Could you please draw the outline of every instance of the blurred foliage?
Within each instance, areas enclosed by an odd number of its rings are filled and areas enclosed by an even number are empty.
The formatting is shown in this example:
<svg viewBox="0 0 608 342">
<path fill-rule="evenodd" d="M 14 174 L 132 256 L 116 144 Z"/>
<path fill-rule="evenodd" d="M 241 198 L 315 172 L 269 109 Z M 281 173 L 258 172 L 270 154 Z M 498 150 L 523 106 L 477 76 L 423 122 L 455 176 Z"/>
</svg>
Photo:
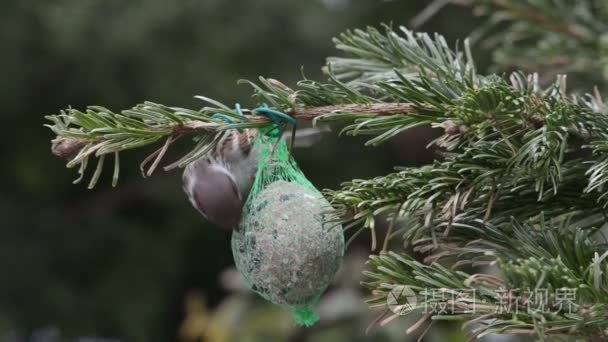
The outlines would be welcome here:
<svg viewBox="0 0 608 342">
<path fill-rule="evenodd" d="M 183 0 L 170 2 L 158 0 L 7 0 L 0 2 L 0 76 L 0 99 L 3 107 L 2 152 L 0 211 L 4 221 L 0 228 L 0 335 L 26 339 L 37 329 L 56 326 L 64 336 L 107 336 L 139 341 L 174 340 L 184 317 L 183 300 L 193 288 L 205 293 L 209 306 L 216 307 L 225 294 L 216 281 L 220 272 L 232 263 L 228 235 L 208 228 L 181 193 L 178 173 L 162 174 L 143 181 L 135 167 L 124 168 L 119 189 L 112 189 L 104 182 L 93 193 L 71 184 L 72 173 L 64 170 L 63 163 L 49 154 L 49 131 L 42 127 L 43 117 L 69 105 L 80 108 L 96 103 L 119 109 L 147 100 L 188 107 L 200 106 L 191 96 L 201 93 L 228 103 L 238 101 L 247 103 L 250 89 L 234 85 L 237 79 L 266 75 L 290 82 L 300 78 L 299 66 L 304 65 L 307 75 L 319 78 L 324 58 L 331 53 L 331 38 L 346 29 L 385 22 L 405 23 L 425 2 L 329 0 L 319 1 L 253 1 Z M 412 163 L 411 144 L 398 143 L 370 153 L 358 139 L 328 137 L 323 146 L 296 152 L 300 164 L 311 180 L 320 187 L 336 187 L 339 181 L 385 173 L 397 163 Z M 455 8 L 437 15 L 424 29 L 445 32 L 449 38 L 465 36 L 474 25 L 465 9 Z M 126 153 L 123 164 L 136 166 L 142 156 Z M 365 325 L 356 327 L 361 334 Z"/>
</svg>

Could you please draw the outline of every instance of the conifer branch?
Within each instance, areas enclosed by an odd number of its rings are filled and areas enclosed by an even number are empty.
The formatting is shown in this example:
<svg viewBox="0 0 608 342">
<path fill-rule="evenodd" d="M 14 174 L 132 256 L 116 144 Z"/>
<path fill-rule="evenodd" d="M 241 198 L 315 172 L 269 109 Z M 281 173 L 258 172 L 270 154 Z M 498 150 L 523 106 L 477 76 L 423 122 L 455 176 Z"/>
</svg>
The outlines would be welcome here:
<svg viewBox="0 0 608 342">
<path fill-rule="evenodd" d="M 455 4 L 472 6 L 476 12 L 488 15 L 488 21 L 476 33 L 477 39 L 483 39 L 483 45 L 492 49 L 495 62 L 506 70 L 516 69 L 544 73 L 543 80 L 547 81 L 554 75 L 562 73 L 580 73 L 591 77 L 593 81 L 606 84 L 606 79 L 604 71 L 608 61 L 605 56 L 606 44 L 603 37 L 608 30 L 608 7 L 605 1 L 599 0 L 565 1 L 548 0 L 544 1 L 518 0 L 451 0 Z"/>
<path fill-rule="evenodd" d="M 506 282 L 493 275 L 484 273 L 472 274 L 447 268 L 437 263 L 426 265 L 407 257 L 392 252 L 385 255 L 371 256 L 368 265 L 371 269 L 363 274 L 369 279 L 362 284 L 374 293 L 367 303 L 372 307 L 384 307 L 391 296 L 391 302 L 412 304 L 412 296 L 407 299 L 398 296 L 404 286 L 415 294 L 416 301 L 410 314 L 422 314 L 428 325 L 432 320 L 463 321 L 463 326 L 470 329 L 471 338 L 480 338 L 488 334 L 564 335 L 591 336 L 604 336 L 607 325 L 608 309 L 604 292 L 594 290 L 606 285 L 601 269 L 607 266 L 605 258 L 596 254 L 592 265 L 582 270 L 571 270 L 558 258 L 545 259 L 529 258 L 501 264 Z M 559 293 L 572 286 L 580 286 L 581 292 L 576 303 L 564 300 Z M 393 306 L 395 316 L 401 315 L 399 307 Z M 537 298 L 540 292 L 545 299 L 540 302 Z M 592 279 L 600 279 L 595 284 Z"/>
<path fill-rule="evenodd" d="M 146 102 L 131 109 L 116 113 L 106 108 L 92 105 L 84 112 L 69 108 L 58 115 L 45 117 L 54 125 L 47 125 L 57 136 L 52 145 L 52 154 L 68 161 L 68 167 L 80 165 L 79 175 L 86 170 L 86 161 L 92 156 L 100 157 L 109 154 L 117 154 L 123 151 L 156 143 L 162 138 L 165 142 L 162 148 L 149 157 L 158 156 L 148 172 L 142 173 L 150 176 L 168 149 L 178 136 L 191 135 L 201 138 L 194 149 L 177 161 L 164 168 L 168 170 L 184 166 L 209 151 L 214 145 L 222 131 L 229 129 L 252 128 L 259 128 L 272 124 L 266 117 L 251 115 L 240 116 L 237 112 L 223 105 L 217 107 L 207 107 L 199 111 L 164 106 L 150 102 Z M 288 108 L 286 112 L 296 118 L 306 120 L 327 118 L 340 115 L 340 119 L 364 117 L 397 116 L 406 115 L 414 110 L 406 103 L 373 103 L 371 104 L 350 104 L 313 107 Z M 234 119 L 235 123 L 230 123 L 212 116 L 217 113 L 228 115 Z M 244 109 L 245 114 L 252 114 L 251 110 Z M 114 173 L 118 173 L 118 162 Z M 96 185 L 96 180 L 90 186 Z"/>
<path fill-rule="evenodd" d="M 563 3 L 553 2 L 547 1 L 545 6 L 552 5 L 556 7 L 551 11 L 547 11 L 547 7 L 543 7 L 537 3 L 527 0 L 520 1 L 498 0 L 474 0 L 469 3 L 481 5 L 488 5 L 493 6 L 508 13 L 514 20 L 525 21 L 535 24 L 547 31 L 555 32 L 569 36 L 577 40 L 584 41 L 589 41 L 593 39 L 591 30 L 581 24 L 569 20 L 565 22 L 560 15 L 571 9 L 566 7 Z M 582 6 L 589 10 L 593 10 L 592 1 L 583 1 Z M 552 16 L 546 14 L 548 13 L 555 14 Z"/>
</svg>

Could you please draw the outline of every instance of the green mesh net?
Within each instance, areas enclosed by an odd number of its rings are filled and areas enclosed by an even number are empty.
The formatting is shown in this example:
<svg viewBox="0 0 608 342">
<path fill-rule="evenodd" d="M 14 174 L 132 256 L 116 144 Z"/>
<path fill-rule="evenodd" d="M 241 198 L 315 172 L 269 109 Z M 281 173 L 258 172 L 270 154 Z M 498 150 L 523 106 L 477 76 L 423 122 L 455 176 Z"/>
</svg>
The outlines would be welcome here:
<svg viewBox="0 0 608 342">
<path fill-rule="evenodd" d="M 236 267 L 253 290 L 271 302 L 289 307 L 297 324 L 308 326 L 314 324 L 319 318 L 312 308 L 332 280 L 341 263 L 344 249 L 344 241 L 342 229 L 339 224 L 327 222 L 330 205 L 315 187 L 309 182 L 290 155 L 284 141 L 277 143 L 278 135 L 276 128 L 258 132 L 254 145 L 259 152 L 258 169 L 252 189 L 244 206 L 240 225 L 232 234 L 232 249 Z"/>
</svg>

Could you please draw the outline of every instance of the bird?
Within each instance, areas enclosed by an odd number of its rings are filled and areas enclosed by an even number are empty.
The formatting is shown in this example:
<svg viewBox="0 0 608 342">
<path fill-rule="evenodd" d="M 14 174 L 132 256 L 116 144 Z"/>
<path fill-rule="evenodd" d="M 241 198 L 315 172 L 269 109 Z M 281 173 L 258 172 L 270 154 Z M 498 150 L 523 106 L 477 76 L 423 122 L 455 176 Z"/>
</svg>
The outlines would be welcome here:
<svg viewBox="0 0 608 342">
<path fill-rule="evenodd" d="M 182 178 L 183 189 L 194 208 L 200 212 L 205 219 L 219 227 L 228 230 L 233 230 L 237 228 L 240 221 L 243 206 L 247 199 L 255 179 L 258 163 L 259 149 L 253 143 L 258 130 L 254 129 L 245 129 L 241 131 L 234 129 L 225 131 L 214 148 L 209 152 L 185 167 Z M 318 142 L 322 134 L 329 131 L 329 127 L 299 129 L 296 133 L 294 147 L 308 147 Z M 287 132 L 281 139 L 290 141 L 291 137 Z"/>
<path fill-rule="evenodd" d="M 225 131 L 214 148 L 205 155 L 186 166 L 182 175 L 183 188 L 191 203 L 202 215 L 206 219 L 222 229 L 233 230 L 237 228 L 240 221 L 242 209 L 252 187 L 256 172 L 259 152 L 253 143 L 257 130 L 251 129 L 245 129 L 241 132 L 235 129 Z"/>
</svg>

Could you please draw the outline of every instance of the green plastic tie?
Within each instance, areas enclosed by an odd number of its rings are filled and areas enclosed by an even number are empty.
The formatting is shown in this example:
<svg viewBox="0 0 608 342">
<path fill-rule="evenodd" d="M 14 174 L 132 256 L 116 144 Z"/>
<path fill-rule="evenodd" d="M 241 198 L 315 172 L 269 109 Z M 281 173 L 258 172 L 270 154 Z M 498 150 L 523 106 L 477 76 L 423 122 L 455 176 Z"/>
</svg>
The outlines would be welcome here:
<svg viewBox="0 0 608 342">
<path fill-rule="evenodd" d="M 291 310 L 295 321 L 297 325 L 309 327 L 313 325 L 319 321 L 319 315 L 309 306 L 299 306 L 297 307 L 292 307 Z"/>
</svg>

